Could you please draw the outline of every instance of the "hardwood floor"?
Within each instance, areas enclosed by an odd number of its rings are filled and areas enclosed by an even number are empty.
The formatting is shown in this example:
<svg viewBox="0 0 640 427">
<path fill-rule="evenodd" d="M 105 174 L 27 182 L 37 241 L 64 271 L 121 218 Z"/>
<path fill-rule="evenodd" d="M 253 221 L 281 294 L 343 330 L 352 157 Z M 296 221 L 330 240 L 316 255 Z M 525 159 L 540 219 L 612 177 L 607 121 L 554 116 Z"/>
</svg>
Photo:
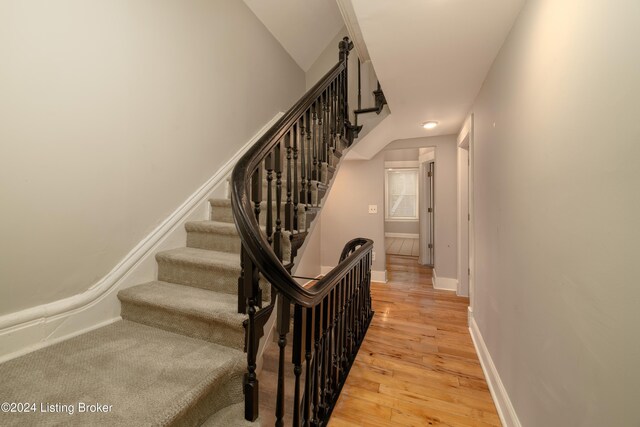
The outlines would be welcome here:
<svg viewBox="0 0 640 427">
<path fill-rule="evenodd" d="M 418 257 L 419 255 L 419 239 L 415 238 L 408 238 L 386 237 L 385 240 L 385 250 L 387 254 L 392 255 L 398 255 Z"/>
<path fill-rule="evenodd" d="M 468 298 L 457 297 L 453 292 L 434 290 L 432 286 L 432 269 L 418 265 L 416 258 L 387 256 L 387 265 L 389 280 L 386 284 L 372 283 L 373 306 L 376 313 L 330 420 L 329 427 L 350 426 L 499 426 L 500 422 L 467 327 L 467 314 Z"/>
</svg>

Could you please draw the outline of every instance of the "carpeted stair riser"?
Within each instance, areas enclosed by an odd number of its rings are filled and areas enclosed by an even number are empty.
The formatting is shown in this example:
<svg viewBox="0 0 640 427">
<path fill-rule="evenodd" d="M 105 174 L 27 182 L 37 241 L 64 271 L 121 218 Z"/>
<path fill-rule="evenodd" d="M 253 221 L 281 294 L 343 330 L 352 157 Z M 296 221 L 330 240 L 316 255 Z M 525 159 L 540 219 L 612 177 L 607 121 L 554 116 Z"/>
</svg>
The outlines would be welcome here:
<svg viewBox="0 0 640 427">
<path fill-rule="evenodd" d="M 122 304 L 122 317 L 125 319 L 218 344 L 242 350 L 244 345 L 244 331 L 242 323 L 247 316 L 237 313 L 237 296 L 229 295 L 163 282 L 151 282 L 123 290 L 117 295 Z"/>
<path fill-rule="evenodd" d="M 210 251 L 194 248 L 180 248 L 161 252 L 156 255 L 158 266 L 158 281 L 174 283 L 228 294 L 237 295 L 237 281 L 240 274 L 240 257 L 236 254 Z M 267 300 L 270 296 L 270 287 L 265 281 L 261 280 L 261 287 L 263 291 L 263 299 Z"/>
<path fill-rule="evenodd" d="M 221 222 L 234 223 L 230 199 L 210 199 L 211 208 L 211 220 Z M 299 204 L 298 211 L 299 230 L 304 231 L 306 219 L 305 209 L 304 205 Z M 266 212 L 267 206 L 267 202 L 261 202 L 261 213 L 259 216 L 259 221 L 261 226 L 266 226 L 267 217 Z M 276 211 L 274 203 L 273 212 L 274 223 L 275 225 Z M 282 216 L 284 209 L 284 204 L 281 213 L 281 220 L 284 221 Z"/>
<path fill-rule="evenodd" d="M 187 223 L 185 227 L 187 231 L 187 247 L 239 254 L 241 247 L 241 242 L 236 228 L 234 224 L 214 221 L 195 221 Z M 290 233 L 286 231 L 282 231 L 282 240 L 283 260 L 288 263 L 291 258 L 291 248 Z"/>
<path fill-rule="evenodd" d="M 198 256 L 188 256 L 191 254 L 183 248 L 160 252 L 156 256 L 158 267 L 158 281 L 175 283 L 229 294 L 237 294 L 237 279 L 240 273 L 240 256 L 234 256 L 232 261 L 227 261 L 232 257 L 227 256 L 225 260 L 216 259 L 214 254 L 206 256 L 206 251 L 200 250 Z"/>
</svg>

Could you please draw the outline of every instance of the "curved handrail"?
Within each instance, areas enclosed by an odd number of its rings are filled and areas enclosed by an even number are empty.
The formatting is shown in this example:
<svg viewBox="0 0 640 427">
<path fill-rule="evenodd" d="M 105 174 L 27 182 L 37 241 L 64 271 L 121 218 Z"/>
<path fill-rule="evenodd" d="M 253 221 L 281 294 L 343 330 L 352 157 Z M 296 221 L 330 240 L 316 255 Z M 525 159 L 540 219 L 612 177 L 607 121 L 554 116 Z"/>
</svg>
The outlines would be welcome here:
<svg viewBox="0 0 640 427">
<path fill-rule="evenodd" d="M 327 293 L 335 286 L 341 275 L 347 272 L 350 266 L 357 261 L 356 256 L 342 261 L 338 266 L 312 286 L 306 289 L 298 284 L 280 261 L 275 252 L 261 231 L 251 205 L 250 190 L 252 175 L 264 159 L 293 126 L 347 66 L 347 55 L 341 55 L 340 61 L 312 88 L 273 126 L 243 155 L 234 168 L 231 180 L 231 198 L 233 215 L 244 249 L 266 279 L 291 301 L 305 307 L 312 307 L 318 304 Z M 373 242 L 369 240 L 353 253 L 358 255 L 372 247 Z"/>
</svg>

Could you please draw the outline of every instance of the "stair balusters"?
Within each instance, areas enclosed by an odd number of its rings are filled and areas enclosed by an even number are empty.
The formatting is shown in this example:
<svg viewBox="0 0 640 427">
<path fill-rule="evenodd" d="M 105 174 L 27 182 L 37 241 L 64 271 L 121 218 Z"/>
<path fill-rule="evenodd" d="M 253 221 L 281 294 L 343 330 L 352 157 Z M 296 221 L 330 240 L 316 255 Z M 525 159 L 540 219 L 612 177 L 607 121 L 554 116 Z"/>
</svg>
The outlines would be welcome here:
<svg viewBox="0 0 640 427">
<path fill-rule="evenodd" d="M 295 426 L 326 425 L 372 316 L 370 301 L 370 273 L 373 242 L 367 239 L 355 239 L 347 243 L 336 268 L 307 288 L 298 284 L 290 274 L 296 252 L 304 240 L 310 223 L 320 208 L 321 199 L 343 149 L 352 144 L 355 132 L 349 120 L 347 99 L 348 55 L 353 45 L 346 37 L 340 44 L 339 62 L 242 157 L 234 169 L 231 186 L 234 219 L 242 242 L 240 275 L 238 279 L 238 311 L 249 315 L 244 323 L 246 334 L 247 371 L 244 376 L 245 418 L 251 421 L 257 420 L 259 408 L 259 381 L 256 371 L 258 346 L 268 319 L 275 309 L 279 353 L 275 414 L 276 426 L 282 426 L 289 417 Z M 272 287 L 272 302 L 264 308 L 261 285 L 269 282 Z M 293 373 L 293 403 L 286 400 L 286 371 Z M 293 316 L 292 340 L 287 339 L 290 329 L 291 312 Z M 286 347 L 291 344 L 291 360 L 286 360 Z"/>
</svg>

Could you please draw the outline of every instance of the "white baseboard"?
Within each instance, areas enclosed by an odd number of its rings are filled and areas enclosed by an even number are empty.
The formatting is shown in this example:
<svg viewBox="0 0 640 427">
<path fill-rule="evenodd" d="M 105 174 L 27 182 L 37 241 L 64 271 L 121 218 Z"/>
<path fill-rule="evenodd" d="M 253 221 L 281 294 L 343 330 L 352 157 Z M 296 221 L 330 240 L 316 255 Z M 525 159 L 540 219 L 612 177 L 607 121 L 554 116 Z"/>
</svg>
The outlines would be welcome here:
<svg viewBox="0 0 640 427">
<path fill-rule="evenodd" d="M 371 273 L 371 280 L 374 282 L 387 283 L 387 271 L 385 270 L 380 271 L 378 270 L 372 270 Z M 321 266 L 321 275 L 325 275 L 332 270 L 336 266 Z"/>
<path fill-rule="evenodd" d="M 433 285 L 434 289 L 442 290 L 457 291 L 458 284 L 458 280 L 453 278 L 441 277 L 437 277 L 436 271 L 434 268 L 433 273 Z"/>
<path fill-rule="evenodd" d="M 120 303 L 116 296 L 119 290 L 156 279 L 157 271 L 155 254 L 161 250 L 184 246 L 186 239 L 184 225 L 187 221 L 208 218 L 210 197 L 224 197 L 227 177 L 238 160 L 284 113 L 279 113 L 271 120 L 206 182 L 166 219 L 139 243 L 105 276 L 83 293 L 60 300 L 5 315 L 0 317 L 0 361 L 5 361 L 74 336 L 113 322 L 120 318 Z"/>
<path fill-rule="evenodd" d="M 397 233 L 385 232 L 385 237 L 404 238 L 412 238 L 417 239 L 419 238 L 419 234 L 409 233 Z"/>
<path fill-rule="evenodd" d="M 492 396 L 498 412 L 502 425 L 506 427 L 522 427 L 505 388 L 503 384 L 482 336 L 473 316 L 473 312 L 469 306 L 469 327 L 470 333 Z"/>
</svg>

